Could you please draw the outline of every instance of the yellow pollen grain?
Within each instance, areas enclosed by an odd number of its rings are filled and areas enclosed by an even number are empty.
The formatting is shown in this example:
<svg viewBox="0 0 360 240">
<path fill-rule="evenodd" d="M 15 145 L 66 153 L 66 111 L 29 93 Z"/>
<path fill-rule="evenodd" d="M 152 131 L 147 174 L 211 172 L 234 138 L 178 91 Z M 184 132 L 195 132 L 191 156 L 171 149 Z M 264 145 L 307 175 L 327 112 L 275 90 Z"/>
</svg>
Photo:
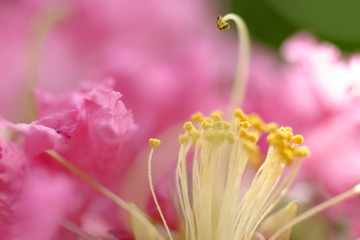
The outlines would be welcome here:
<svg viewBox="0 0 360 240">
<path fill-rule="evenodd" d="M 241 121 L 247 121 L 248 119 L 247 117 L 241 109 L 235 109 L 234 112 L 234 117 Z"/>
<path fill-rule="evenodd" d="M 219 30 L 226 30 L 230 28 L 230 26 L 227 22 L 223 21 L 222 17 L 220 15 L 217 19 L 216 24 Z"/>
<path fill-rule="evenodd" d="M 245 138 L 246 138 L 247 134 L 246 130 L 241 128 L 239 131 L 238 135 L 240 136 L 238 137 Z"/>
<path fill-rule="evenodd" d="M 192 123 L 191 122 L 187 122 L 183 125 L 183 129 L 187 132 L 189 132 L 193 130 L 194 129 L 195 129 Z"/>
<path fill-rule="evenodd" d="M 265 125 L 262 120 L 259 116 L 255 114 L 251 114 L 250 116 L 249 114 L 249 121 L 252 127 L 258 131 L 263 132 L 265 129 L 266 128 Z"/>
<path fill-rule="evenodd" d="M 302 136 L 300 135 L 296 135 L 292 137 L 291 141 L 295 144 L 299 145 L 303 143 L 304 140 Z"/>
<path fill-rule="evenodd" d="M 242 121 L 238 123 L 238 128 L 248 129 L 251 125 L 248 121 Z"/>
<path fill-rule="evenodd" d="M 222 121 L 215 121 L 213 124 L 213 129 L 220 130 L 224 130 L 225 128 L 224 122 Z"/>
<path fill-rule="evenodd" d="M 211 118 L 215 121 L 222 121 L 222 115 L 218 112 L 214 112 L 211 114 Z"/>
<path fill-rule="evenodd" d="M 204 117 L 202 113 L 201 112 L 198 112 L 194 113 L 191 117 L 191 119 L 193 122 L 200 123 L 203 121 L 204 121 Z"/>
<path fill-rule="evenodd" d="M 205 133 L 205 138 L 210 142 L 215 143 L 219 143 L 223 141 L 225 136 L 223 132 L 216 131 L 210 130 Z"/>
<path fill-rule="evenodd" d="M 207 130 L 211 128 L 212 126 L 212 124 L 207 121 L 203 121 L 201 124 L 201 128 L 205 130 Z"/>
<path fill-rule="evenodd" d="M 200 138 L 200 132 L 198 130 L 194 129 L 188 132 L 188 133 L 191 138 L 196 141 L 197 140 Z"/>
<path fill-rule="evenodd" d="M 246 138 L 250 141 L 254 143 L 258 141 L 258 137 L 255 133 L 251 133 L 249 131 L 246 135 Z"/>
<path fill-rule="evenodd" d="M 273 132 L 277 130 L 278 129 L 278 125 L 276 123 L 272 122 L 272 123 L 267 124 L 266 129 L 266 131 L 271 132 Z"/>
<path fill-rule="evenodd" d="M 232 126 L 230 122 L 225 121 L 223 122 L 224 124 L 224 129 L 227 130 L 231 128 Z"/>
<path fill-rule="evenodd" d="M 308 148 L 306 147 L 302 147 L 298 148 L 295 148 L 294 151 L 294 155 L 298 157 L 305 157 L 310 155 L 310 152 Z"/>
<path fill-rule="evenodd" d="M 160 145 L 161 141 L 159 139 L 151 138 L 150 137 L 149 142 L 151 148 L 156 148 Z"/>
<path fill-rule="evenodd" d="M 294 154 L 292 150 L 287 148 L 283 149 L 282 148 L 281 154 L 285 160 L 285 162 L 288 166 L 289 165 L 291 164 L 294 157 Z"/>
</svg>

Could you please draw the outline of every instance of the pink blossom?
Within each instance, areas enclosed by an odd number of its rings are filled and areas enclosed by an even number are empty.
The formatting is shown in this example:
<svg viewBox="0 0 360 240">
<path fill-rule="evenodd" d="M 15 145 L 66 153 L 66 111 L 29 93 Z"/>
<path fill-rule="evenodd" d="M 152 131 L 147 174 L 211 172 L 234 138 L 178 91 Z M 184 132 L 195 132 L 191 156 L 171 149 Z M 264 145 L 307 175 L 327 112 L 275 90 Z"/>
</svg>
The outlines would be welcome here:
<svg viewBox="0 0 360 240">
<path fill-rule="evenodd" d="M 97 80 L 110 76 L 116 79 L 115 90 L 128 92 L 123 99 L 131 109 L 138 113 L 134 118 L 141 126 L 146 118 L 148 129 L 143 130 L 150 135 L 167 127 L 159 122 L 149 123 L 156 115 L 171 111 L 167 118 L 168 125 L 186 118 L 192 112 L 214 104 L 218 93 L 219 79 L 223 81 L 232 80 L 232 71 L 226 71 L 235 65 L 234 54 L 231 54 L 232 47 L 228 47 L 230 41 L 214 27 L 213 21 L 219 13 L 212 13 L 208 2 L 200 0 L 190 2 L 158 0 L 154 2 L 139 0 L 128 2 L 110 1 L 102 2 L 77 0 L 73 1 L 48 1 L 40 3 L 34 0 L 6 4 L 6 13 L 0 21 L 11 24 L 11 28 L 7 29 L 7 34 L 13 41 L 0 37 L 2 53 L 0 57 L 5 74 L 1 80 L 0 85 L 5 94 L 0 109 L 5 117 L 12 120 L 21 121 L 16 109 L 8 107 L 5 102 L 15 102 L 24 93 L 23 84 L 26 80 L 25 60 L 28 55 L 26 48 L 29 43 L 29 37 L 33 32 L 36 18 L 47 20 L 46 13 L 63 15 L 61 19 L 50 29 L 43 46 L 37 73 L 37 85 L 48 90 L 60 92 L 73 89 L 81 81 L 92 79 Z M 157 104 L 156 110 L 149 111 L 148 104 Z M 8 91 L 8 81 L 13 82 L 12 91 Z M 138 101 L 140 96 L 144 101 Z M 19 19 L 19 12 L 23 13 Z"/>
<path fill-rule="evenodd" d="M 310 158 L 303 160 L 302 179 L 309 179 L 314 189 L 323 189 L 324 194 L 316 197 L 323 199 L 340 193 L 352 187 L 360 181 L 358 157 L 359 153 L 358 143 L 360 134 L 359 129 L 359 96 L 358 92 L 360 67 L 357 54 L 344 57 L 338 49 L 329 43 L 322 43 L 308 34 L 300 33 L 286 41 L 281 50 L 282 61 L 278 60 L 271 52 L 261 51 L 254 51 L 249 87 L 245 104 L 246 110 L 259 112 L 268 121 L 275 121 L 285 125 L 290 125 L 298 131 L 302 132 L 312 153 Z M 345 221 L 351 225 L 359 220 L 358 200 L 354 199 L 346 204 L 342 204 L 330 210 L 335 222 Z M 354 233 L 354 237 L 360 233 Z M 342 218 L 345 214 L 347 219 Z"/>
<path fill-rule="evenodd" d="M 97 214 L 111 216 L 117 206 L 108 204 L 108 200 L 100 196 L 80 180 L 70 176 L 69 172 L 53 161 L 44 151 L 50 149 L 54 150 L 62 154 L 75 164 L 110 188 L 116 188 L 120 182 L 122 172 L 126 171 L 128 162 L 120 157 L 119 152 L 122 143 L 127 135 L 135 129 L 131 114 L 120 100 L 121 94 L 110 89 L 107 84 L 95 87 L 89 87 L 64 96 L 38 91 L 39 107 L 41 119 L 29 124 L 15 124 L 2 120 L 1 125 L 1 156 L 0 163 L 2 175 L 0 179 L 1 191 L 0 211 L 1 233 L 9 239 L 48 239 L 59 234 L 66 236 L 70 234 L 68 230 L 59 232 L 62 228 L 58 228 L 67 219 L 71 219 L 80 225 L 87 224 L 88 215 Z M 113 217 L 106 218 L 110 227 Z"/>
</svg>

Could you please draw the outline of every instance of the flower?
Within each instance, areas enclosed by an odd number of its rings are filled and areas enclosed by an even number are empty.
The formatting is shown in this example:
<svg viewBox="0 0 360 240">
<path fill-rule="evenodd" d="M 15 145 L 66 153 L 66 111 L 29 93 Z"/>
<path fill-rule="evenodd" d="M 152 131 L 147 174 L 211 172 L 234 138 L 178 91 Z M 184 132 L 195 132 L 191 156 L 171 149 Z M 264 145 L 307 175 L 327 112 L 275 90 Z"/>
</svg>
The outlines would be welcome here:
<svg viewBox="0 0 360 240">
<path fill-rule="evenodd" d="M 301 179 L 309 182 L 309 188 L 313 188 L 314 195 L 309 194 L 308 199 L 317 201 L 342 192 L 358 183 L 360 179 L 357 171 L 358 167 L 358 148 L 354 145 L 359 137 L 358 128 L 358 103 L 359 67 L 358 54 L 342 56 L 340 51 L 331 44 L 320 42 L 308 34 L 300 32 L 285 42 L 281 49 L 281 56 L 284 62 L 276 61 L 274 54 L 263 52 L 253 53 L 260 56 L 253 61 L 252 68 L 262 70 L 250 76 L 248 95 L 244 106 L 246 110 L 259 112 L 268 121 L 274 121 L 290 125 L 297 131 L 302 132 L 313 155 L 304 160 L 301 172 Z M 327 211 L 335 225 L 345 221 L 345 225 L 350 226 L 359 219 L 359 215 L 356 200 L 352 200 L 346 204 L 341 204 Z M 355 227 L 352 234 L 350 239 L 360 235 Z M 275 115 L 273 109 L 277 110 Z"/>
<path fill-rule="evenodd" d="M 307 147 L 297 147 L 304 141 L 301 135 L 293 135 L 291 128 L 287 127 L 277 128 L 276 123 L 264 124 L 257 115 L 245 115 L 241 110 L 237 109 L 231 122 L 224 121 L 219 113 L 213 113 L 210 119 L 198 114 L 193 115 L 192 121 L 202 127 L 198 131 L 191 122 L 186 122 L 184 126 L 185 134 L 179 136 L 180 148 L 176 177 L 178 201 L 183 214 L 182 226 L 177 229 L 176 236 L 181 239 L 251 239 L 256 236 L 263 240 L 264 236 L 268 238 L 275 234 L 270 240 L 281 234 L 282 239 L 289 239 L 290 231 L 275 232 L 283 225 L 271 224 L 277 218 L 290 220 L 295 216 L 296 204 L 292 203 L 287 207 L 272 215 L 269 220 L 263 221 L 286 193 L 297 172 L 301 158 L 308 155 Z M 139 209 L 127 203 L 90 178 L 56 152 L 52 151 L 47 151 L 50 155 L 130 213 L 132 221 L 133 233 L 136 239 L 165 239 L 161 232 L 144 217 Z M 256 144 L 262 132 L 269 132 L 267 139 L 270 144 L 268 155 L 255 174 L 251 183 L 240 197 L 238 192 L 249 183 L 247 176 L 252 174 L 251 165 L 259 161 L 259 149 Z M 170 239 L 172 239 L 172 234 L 169 229 L 155 194 L 151 178 L 151 163 L 153 151 L 161 142 L 156 139 L 150 139 L 151 152 L 149 158 L 149 178 L 151 191 Z M 191 155 L 193 159 L 192 174 L 188 177 L 187 160 Z M 190 147 L 194 145 L 194 153 L 190 154 Z M 257 232 L 260 228 L 264 232 Z M 285 224 L 284 220 L 279 222 Z"/>
<path fill-rule="evenodd" d="M 0 183 L 1 187 L 0 216 L 1 225 L 0 231 L 5 239 L 46 239 L 57 236 L 61 238 L 69 238 L 69 231 L 60 230 L 58 226 L 74 229 L 68 219 L 85 227 L 95 213 L 111 216 L 114 211 L 101 196 L 97 195 L 82 182 L 72 178 L 50 159 L 43 151 L 51 149 L 61 153 L 71 161 L 110 188 L 116 189 L 121 181 L 121 173 L 125 171 L 129 163 L 119 157 L 121 143 L 126 140 L 126 136 L 135 129 L 131 114 L 120 100 L 121 94 L 112 90 L 107 83 L 103 85 L 88 87 L 64 96 L 38 91 L 39 107 L 42 117 L 38 120 L 29 124 L 15 124 L 1 119 L 0 127 L 1 131 L 1 155 L 0 164 L 1 172 Z M 110 216 L 104 224 L 111 228 L 114 221 Z M 105 237 L 108 232 L 101 232 Z"/>
<path fill-rule="evenodd" d="M 233 119 L 229 122 L 224 121 L 220 113 L 213 113 L 210 118 L 203 117 L 201 113 L 193 115 L 192 121 L 199 124 L 200 129 L 195 128 L 192 122 L 188 122 L 184 124 L 185 133 L 179 137 L 180 146 L 176 179 L 178 202 L 183 214 L 182 226 L 173 232 L 177 238 L 196 239 L 212 238 L 217 239 L 268 239 L 272 240 L 278 237 L 282 239 L 289 239 L 291 229 L 294 225 L 327 208 L 360 193 L 360 184 L 349 190 L 311 209 L 299 216 L 294 218 L 296 209 L 296 203 L 291 203 L 286 207 L 265 220 L 264 219 L 286 193 L 296 174 L 301 158 L 308 155 L 307 148 L 297 146 L 303 143 L 303 137 L 299 135 L 293 135 L 291 128 L 287 127 L 278 128 L 276 124 L 264 124 L 257 115 L 246 115 L 240 110 L 235 110 Z M 165 239 L 157 224 L 153 225 L 139 208 L 126 202 L 103 186 L 92 179 L 56 152 L 48 149 L 47 153 L 131 214 L 133 234 L 137 239 Z M 270 146 L 267 156 L 255 174 L 248 188 L 240 184 L 248 175 L 248 162 L 255 161 L 261 159 L 259 148 L 256 144 L 260 136 L 260 132 L 270 132 L 267 138 Z M 163 214 L 153 186 L 151 164 L 154 150 L 161 142 L 156 139 L 150 139 L 149 175 L 150 190 L 169 238 L 173 239 L 171 231 Z M 191 177 L 187 176 L 188 167 L 186 162 L 192 158 L 193 164 Z M 223 19 L 233 19 L 237 23 L 242 25 L 241 20 L 236 15 L 230 14 Z M 192 145 L 196 146 L 189 152 Z M 290 167 L 285 171 L 286 166 Z"/>
<path fill-rule="evenodd" d="M 219 80 L 231 79 L 230 71 L 226 70 L 232 67 L 234 41 L 221 35 L 213 28 L 211 6 L 201 0 L 188 3 L 187 2 L 158 0 L 150 4 L 146 1 L 138 0 L 129 2 L 109 1 L 102 3 L 94 1 L 24 1 L 20 0 L 16 4 L 12 2 L 2 2 L 0 21 L 5 25 L 13 26 L 1 34 L 8 34 L 3 39 L 11 37 L 12 41 L 2 42 L 0 59 L 3 76 L 1 80 L 0 111 L 4 118 L 17 122 L 23 122 L 26 118 L 18 112 L 19 108 L 11 108 L 4 102 L 18 102 L 25 94 L 24 86 L 40 87 L 49 91 L 62 93 L 77 88 L 80 82 L 92 80 L 101 82 L 103 78 L 112 77 L 115 81 L 114 90 L 127 93 L 123 98 L 129 108 L 138 113 L 134 117 L 137 123 L 144 126 L 143 132 L 147 137 L 142 139 L 144 147 L 148 137 L 165 129 L 176 122 L 184 119 L 197 109 L 209 110 L 217 103 Z M 172 111 L 165 123 L 154 116 Z M 149 103 L 159 107 L 149 111 Z M 53 23 L 44 30 L 42 23 Z M 26 102 L 21 107 L 28 107 L 29 99 L 22 99 Z M 9 86 L 8 82 L 12 82 L 11 91 L 6 91 Z"/>
</svg>

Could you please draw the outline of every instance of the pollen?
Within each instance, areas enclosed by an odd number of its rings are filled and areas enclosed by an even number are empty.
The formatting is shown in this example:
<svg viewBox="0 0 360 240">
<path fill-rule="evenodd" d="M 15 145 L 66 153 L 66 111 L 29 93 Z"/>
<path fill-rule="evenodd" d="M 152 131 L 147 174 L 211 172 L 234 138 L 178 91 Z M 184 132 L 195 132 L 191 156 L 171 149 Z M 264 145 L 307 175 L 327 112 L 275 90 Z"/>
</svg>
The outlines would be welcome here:
<svg viewBox="0 0 360 240">
<path fill-rule="evenodd" d="M 149 140 L 149 144 L 151 148 L 156 148 L 160 145 L 161 141 L 159 139 L 151 138 Z"/>
<path fill-rule="evenodd" d="M 226 30 L 230 28 L 229 24 L 227 22 L 223 21 L 223 19 L 220 15 L 217 19 L 217 20 L 216 24 L 219 30 Z"/>
</svg>

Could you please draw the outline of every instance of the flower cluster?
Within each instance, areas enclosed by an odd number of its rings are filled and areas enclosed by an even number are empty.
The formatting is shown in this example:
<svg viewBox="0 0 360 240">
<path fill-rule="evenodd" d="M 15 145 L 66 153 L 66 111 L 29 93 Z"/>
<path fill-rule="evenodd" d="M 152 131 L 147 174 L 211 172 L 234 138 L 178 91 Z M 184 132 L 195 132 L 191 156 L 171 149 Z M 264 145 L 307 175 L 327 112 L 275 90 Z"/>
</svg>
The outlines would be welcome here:
<svg viewBox="0 0 360 240">
<path fill-rule="evenodd" d="M 218 18 L 217 25 L 220 30 L 229 30 L 228 20 L 233 20 L 240 29 L 239 59 L 234 85 L 229 84 L 235 57 L 235 42 L 216 31 L 211 10 L 204 1 L 183 2 L 175 0 L 157 0 L 150 3 L 142 0 L 123 2 L 111 0 L 105 2 L 83 1 L 25 1 L 0 1 L 0 24 L 8 27 L 0 31 L 0 115 L 0 239 L 83 239 L 195 239 L 288 240 L 294 225 L 340 202 L 360 193 L 360 183 L 358 157 L 359 124 L 358 75 L 360 66 L 357 55 L 344 59 L 336 48 L 328 44 L 321 44 L 306 34 L 299 34 L 285 42 L 281 50 L 282 62 L 259 46 L 252 52 L 251 69 L 249 40 L 245 24 L 234 13 Z M 325 193 L 340 194 L 296 217 L 298 202 L 294 201 L 278 211 L 277 206 L 285 205 L 287 193 L 300 168 L 300 162 L 304 163 L 301 178 L 311 182 L 311 189 L 323 188 Z M 332 219 L 343 219 L 345 212 L 352 237 L 358 237 L 359 207 L 349 202 L 330 212 Z M 183 126 L 185 132 L 178 137 L 183 120 L 198 110 L 207 113 L 214 109 L 236 108 L 242 106 L 246 112 L 258 112 L 265 121 L 255 114 L 245 114 L 242 110 L 214 112 L 208 117 L 196 112 Z M 309 186 L 305 195 L 310 202 L 325 197 L 320 192 L 310 195 Z M 303 136 L 294 134 L 292 129 L 267 121 L 293 127 L 294 131 L 302 133 L 312 154 L 303 161 L 310 153 L 303 145 Z M 148 152 L 147 139 L 153 136 L 163 140 L 151 139 L 148 166 L 146 160 Z M 228 104 L 230 87 L 232 93 Z"/>
</svg>

